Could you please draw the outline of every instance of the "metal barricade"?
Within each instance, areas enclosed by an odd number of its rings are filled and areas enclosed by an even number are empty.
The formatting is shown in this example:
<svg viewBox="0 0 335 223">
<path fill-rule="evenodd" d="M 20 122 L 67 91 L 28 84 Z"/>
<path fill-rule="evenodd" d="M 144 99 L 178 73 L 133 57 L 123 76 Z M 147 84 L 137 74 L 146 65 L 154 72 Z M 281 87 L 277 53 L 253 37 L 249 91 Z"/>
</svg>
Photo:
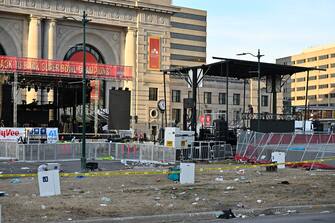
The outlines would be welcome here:
<svg viewBox="0 0 335 223">
<path fill-rule="evenodd" d="M 322 134 L 318 133 L 313 134 L 293 133 L 263 133 L 248 131 L 244 131 L 239 134 L 238 139 L 236 155 L 236 159 L 244 161 L 257 162 L 271 162 L 271 156 L 272 152 L 286 152 L 286 162 L 314 161 L 323 159 L 328 157 L 335 157 L 335 134 L 330 134 L 326 133 Z M 334 161 L 328 163 L 335 163 Z"/>
<path fill-rule="evenodd" d="M 118 160 L 122 160 L 124 159 L 142 162 L 163 163 L 175 163 L 176 154 L 174 149 L 162 146 L 151 144 L 121 143 L 97 142 L 91 142 L 86 144 L 86 156 L 88 160 L 107 159 Z M 33 144 L 1 143 L 0 157 L 17 159 L 21 161 L 35 161 L 78 160 L 81 158 L 82 144 L 73 142 L 73 143 L 42 144 Z"/>
<path fill-rule="evenodd" d="M 17 159 L 18 157 L 18 146 L 17 142 L 0 142 L 0 159 Z"/>
<path fill-rule="evenodd" d="M 201 161 L 207 161 L 222 160 L 226 159 L 231 158 L 234 156 L 233 150 L 231 145 L 224 142 L 218 141 L 198 141 L 200 142 L 195 142 L 191 145 L 185 148 L 181 148 L 177 149 L 177 160 L 181 160 L 182 161 L 186 160 Z"/>
</svg>

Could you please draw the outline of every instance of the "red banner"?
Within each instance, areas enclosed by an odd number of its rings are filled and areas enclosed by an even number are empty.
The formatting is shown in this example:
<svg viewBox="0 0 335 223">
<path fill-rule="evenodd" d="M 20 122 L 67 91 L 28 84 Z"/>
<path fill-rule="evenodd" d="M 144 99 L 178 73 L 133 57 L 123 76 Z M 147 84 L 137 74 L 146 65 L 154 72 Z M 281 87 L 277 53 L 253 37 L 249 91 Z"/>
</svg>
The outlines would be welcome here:
<svg viewBox="0 0 335 223">
<path fill-rule="evenodd" d="M 152 70 L 160 70 L 160 37 L 149 37 L 149 53 L 148 51 L 149 56 L 148 60 L 149 60 L 148 64 L 148 68 Z"/>
<path fill-rule="evenodd" d="M 202 125 L 207 127 L 211 126 L 211 115 L 201 115 L 200 117 L 199 115 L 199 120 Z"/>
<path fill-rule="evenodd" d="M 51 76 L 59 76 L 75 78 L 82 78 L 83 64 L 79 62 L 67 61 L 50 60 L 29 58 L 24 58 L 4 56 L 0 56 L 0 72 L 9 72 L 11 73 L 16 72 L 22 74 L 38 75 Z M 87 79 L 109 79 L 128 80 L 132 78 L 132 68 L 127 66 L 111 65 L 100 64 L 86 63 L 86 73 Z"/>
</svg>

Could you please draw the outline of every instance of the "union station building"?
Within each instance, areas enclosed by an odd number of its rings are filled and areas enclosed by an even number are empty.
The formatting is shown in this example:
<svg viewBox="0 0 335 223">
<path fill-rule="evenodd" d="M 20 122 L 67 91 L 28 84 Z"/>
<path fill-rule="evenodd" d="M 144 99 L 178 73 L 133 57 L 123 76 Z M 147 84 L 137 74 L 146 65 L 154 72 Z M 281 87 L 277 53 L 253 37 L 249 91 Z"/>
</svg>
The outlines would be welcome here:
<svg viewBox="0 0 335 223">
<path fill-rule="evenodd" d="M 0 0 L 0 61 L 10 60 L 29 62 L 31 69 L 32 57 L 34 63 L 56 63 L 59 69 L 63 66 L 74 66 L 79 72 L 39 72 L 38 69 L 27 71 L 1 69 L 0 102 L 1 118 L 6 126 L 28 126 L 35 125 L 46 126 L 54 125 L 61 127 L 60 132 L 74 132 L 76 124 L 81 123 L 82 111 L 82 78 L 80 65 L 83 60 L 83 26 L 82 19 L 84 10 L 89 21 L 86 25 L 86 60 L 88 65 L 99 64 L 106 69 L 115 70 L 121 74 L 103 75 L 88 75 L 87 116 L 89 122 L 103 125 L 108 122 L 108 114 L 114 109 L 110 107 L 110 90 L 130 92 L 129 125 L 136 131 L 156 134 L 161 126 L 163 114 L 157 108 L 158 101 L 164 98 L 163 75 L 162 70 L 184 66 L 194 66 L 206 63 L 207 28 L 207 11 L 179 7 L 172 4 L 171 0 L 65 0 Z M 225 103 L 231 104 L 230 117 L 237 123 L 242 112 L 243 81 L 231 80 L 229 86 L 234 97 L 230 97 L 227 102 L 224 94 L 225 84 L 223 80 L 205 79 L 203 86 L 199 92 L 199 114 L 224 114 Z M 182 126 L 183 98 L 191 97 L 192 93 L 185 80 L 166 76 L 166 101 L 167 125 Z M 253 100 L 248 97 L 246 104 Z M 247 90 L 251 87 L 247 82 Z M 268 110 L 267 106 L 261 109 Z M 269 107 L 268 102 L 263 103 Z"/>
</svg>

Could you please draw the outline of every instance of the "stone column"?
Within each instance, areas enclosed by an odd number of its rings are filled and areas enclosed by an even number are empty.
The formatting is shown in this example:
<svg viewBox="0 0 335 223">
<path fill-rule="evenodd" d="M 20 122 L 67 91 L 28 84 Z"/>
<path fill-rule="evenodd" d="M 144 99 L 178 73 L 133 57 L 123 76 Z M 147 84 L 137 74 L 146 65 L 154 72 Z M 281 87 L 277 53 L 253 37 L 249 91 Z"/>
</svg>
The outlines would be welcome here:
<svg viewBox="0 0 335 223">
<path fill-rule="evenodd" d="M 39 17 L 31 16 L 30 18 L 28 34 L 28 48 L 27 57 L 32 58 L 40 58 L 41 56 L 41 22 Z M 31 101 L 32 103 L 34 98 L 38 100 L 38 93 L 35 91 L 33 86 L 31 86 L 31 90 L 27 92 L 26 100 L 28 105 Z"/>
<path fill-rule="evenodd" d="M 130 88 L 128 89 L 132 91 L 131 94 L 131 115 L 132 117 L 136 116 L 137 114 L 137 99 L 138 95 L 137 90 L 138 86 L 137 86 L 136 65 L 136 55 L 137 51 L 136 46 L 136 39 L 137 33 L 136 29 L 128 27 L 125 40 L 124 57 L 124 62 L 125 66 L 131 66 L 132 68 L 132 81 L 125 81 L 124 86 L 126 88 Z M 134 117 L 132 120 L 132 128 L 134 129 L 135 122 L 134 121 Z"/>
<path fill-rule="evenodd" d="M 28 52 L 27 56 L 31 58 L 40 58 L 41 54 L 41 23 L 40 18 L 33 16 L 31 16 L 29 25 L 28 38 Z"/>
<path fill-rule="evenodd" d="M 44 49 L 44 57 L 47 59 L 51 60 L 56 58 L 56 48 L 57 44 L 56 37 L 56 19 L 53 18 L 49 20 L 46 20 L 45 27 L 44 36 L 45 34 Z M 50 85 L 49 90 L 48 92 L 48 88 L 44 90 L 41 90 L 41 94 L 43 94 L 43 98 L 46 99 L 44 103 L 48 105 L 49 101 L 53 101 L 53 90 L 50 90 L 51 86 Z M 49 120 L 52 120 L 54 110 L 49 110 Z"/>
<path fill-rule="evenodd" d="M 51 19 L 46 21 L 45 31 L 45 35 L 46 39 L 44 44 L 45 44 L 44 50 L 45 48 L 45 54 L 44 54 L 47 59 L 55 59 L 56 47 L 56 19 Z"/>
</svg>

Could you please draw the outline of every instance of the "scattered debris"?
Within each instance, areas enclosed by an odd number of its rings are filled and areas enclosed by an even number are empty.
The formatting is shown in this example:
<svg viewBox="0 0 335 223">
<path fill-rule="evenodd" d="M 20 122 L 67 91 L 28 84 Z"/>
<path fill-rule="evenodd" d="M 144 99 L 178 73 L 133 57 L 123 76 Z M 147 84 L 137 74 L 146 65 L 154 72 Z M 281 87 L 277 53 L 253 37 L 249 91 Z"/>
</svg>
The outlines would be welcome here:
<svg viewBox="0 0 335 223">
<path fill-rule="evenodd" d="M 236 218 L 236 217 L 232 211 L 233 210 L 229 209 L 227 210 L 223 210 L 218 216 L 217 214 L 217 218 L 222 219 L 227 219 Z"/>
<path fill-rule="evenodd" d="M 242 208 L 246 207 L 240 202 L 237 204 L 237 207 Z"/>
<path fill-rule="evenodd" d="M 259 199 L 256 201 L 258 204 L 261 204 L 263 201 Z"/>
<path fill-rule="evenodd" d="M 243 180 L 247 180 L 247 177 L 245 176 L 240 176 L 240 180 L 245 181 Z"/>
<path fill-rule="evenodd" d="M 281 184 L 285 184 L 286 185 L 291 184 L 287 181 L 282 181 Z"/>
<path fill-rule="evenodd" d="M 193 202 L 192 205 L 197 205 L 199 203 L 197 202 Z"/>
<path fill-rule="evenodd" d="M 199 201 L 200 199 L 201 198 L 197 197 L 196 196 L 195 201 Z"/>
<path fill-rule="evenodd" d="M 266 166 L 266 171 L 269 172 L 277 172 L 278 168 L 277 165 L 273 165 L 275 166 Z"/>
<path fill-rule="evenodd" d="M 243 169 L 239 169 L 241 170 L 237 171 L 237 174 L 240 175 L 244 175 L 245 174 L 245 170 Z"/>
<path fill-rule="evenodd" d="M 187 193 L 185 191 L 180 193 L 179 194 L 179 195 L 183 195 Z"/>
<path fill-rule="evenodd" d="M 89 171 L 94 171 L 99 169 L 98 164 L 97 162 L 87 162 L 86 165 L 86 169 L 91 170 Z"/>
<path fill-rule="evenodd" d="M 235 217 L 240 218 L 244 219 L 248 217 L 245 215 L 239 214 Z"/>
<path fill-rule="evenodd" d="M 126 166 L 128 166 L 127 161 L 128 160 L 121 160 L 121 163 Z"/>
<path fill-rule="evenodd" d="M 101 200 L 104 204 L 109 203 L 111 203 L 112 199 L 111 201 L 111 198 L 106 197 L 102 197 Z"/>
<path fill-rule="evenodd" d="M 15 178 L 11 180 L 10 183 L 12 184 L 16 184 L 21 183 L 21 180 L 19 178 Z"/>
<path fill-rule="evenodd" d="M 220 177 L 215 178 L 215 181 L 222 182 L 224 181 L 223 176 L 218 176 Z"/>
<path fill-rule="evenodd" d="M 227 188 L 226 186 L 226 190 L 232 190 L 236 189 L 232 186 L 228 186 Z"/>
</svg>

